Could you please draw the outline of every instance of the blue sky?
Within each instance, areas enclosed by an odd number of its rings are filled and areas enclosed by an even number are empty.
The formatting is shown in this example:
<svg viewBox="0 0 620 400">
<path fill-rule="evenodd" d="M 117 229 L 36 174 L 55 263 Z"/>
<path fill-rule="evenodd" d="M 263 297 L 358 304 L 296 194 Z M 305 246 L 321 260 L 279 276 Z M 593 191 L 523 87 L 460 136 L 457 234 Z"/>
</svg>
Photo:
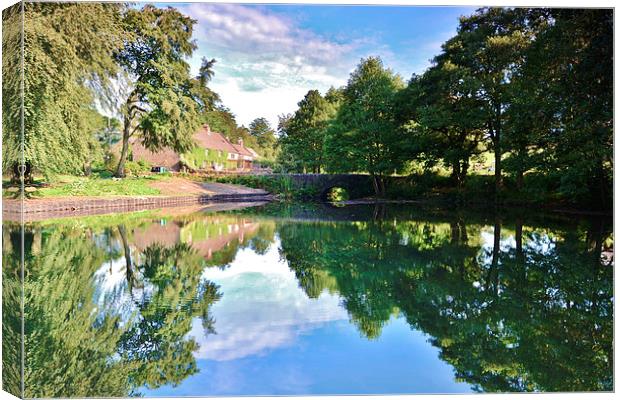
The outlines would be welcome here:
<svg viewBox="0 0 620 400">
<path fill-rule="evenodd" d="M 379 55 L 385 64 L 407 80 L 414 72 L 419 73 L 429 66 L 429 60 L 440 51 L 441 44 L 455 33 L 459 16 L 471 14 L 476 8 L 469 7 L 371 6 L 302 5 L 260 5 L 200 3 L 182 4 L 176 3 L 175 7 L 198 21 L 194 33 L 198 48 L 191 60 L 192 70 L 196 73 L 202 57 L 216 58 L 215 75 L 211 87 L 221 95 L 223 102 L 237 117 L 239 123 L 248 125 L 255 117 L 266 117 L 275 126 L 278 115 L 292 112 L 308 90 L 317 89 L 324 93 L 331 86 L 340 86 L 346 84 L 348 76 L 363 56 Z"/>
</svg>

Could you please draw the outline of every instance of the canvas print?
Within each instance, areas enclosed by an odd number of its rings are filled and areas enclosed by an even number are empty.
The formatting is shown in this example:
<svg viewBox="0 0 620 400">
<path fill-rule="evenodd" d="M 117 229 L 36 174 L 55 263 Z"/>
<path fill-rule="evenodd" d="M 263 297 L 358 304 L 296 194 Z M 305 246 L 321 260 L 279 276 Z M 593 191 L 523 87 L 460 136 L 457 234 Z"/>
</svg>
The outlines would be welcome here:
<svg viewBox="0 0 620 400">
<path fill-rule="evenodd" d="M 384 5 L 23 1 L 6 7 L 2 14 L 2 390 L 21 398 L 63 398 L 443 394 L 538 392 L 608 392 L 614 391 L 613 72 L 613 8 L 507 7 Z"/>
</svg>

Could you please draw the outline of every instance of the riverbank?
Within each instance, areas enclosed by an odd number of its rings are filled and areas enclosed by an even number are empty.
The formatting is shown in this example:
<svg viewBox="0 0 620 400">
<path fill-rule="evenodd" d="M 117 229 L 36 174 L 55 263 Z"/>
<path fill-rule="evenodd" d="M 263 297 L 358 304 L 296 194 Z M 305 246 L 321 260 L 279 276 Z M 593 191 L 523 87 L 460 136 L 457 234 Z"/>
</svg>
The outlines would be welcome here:
<svg viewBox="0 0 620 400">
<path fill-rule="evenodd" d="M 424 173 L 405 176 L 391 176 L 386 187 L 386 191 L 383 198 L 374 198 L 370 184 L 365 188 L 360 188 L 359 184 L 354 185 L 341 181 L 330 184 L 325 187 L 301 184 L 290 176 L 285 174 L 253 176 L 229 176 L 217 178 L 217 182 L 224 182 L 230 184 L 239 184 L 255 188 L 261 188 L 284 200 L 297 201 L 358 201 L 406 203 L 423 203 L 439 205 L 446 207 L 507 208 L 539 209 L 550 211 L 560 210 L 567 213 L 594 214 L 613 214 L 612 198 L 608 194 L 600 197 L 586 193 L 581 196 L 570 196 L 561 190 L 556 179 L 528 174 L 520 187 L 512 177 L 504 177 L 503 187 L 499 196 L 495 195 L 493 175 L 473 175 L 460 187 L 456 187 L 449 177 L 431 173 Z"/>
<path fill-rule="evenodd" d="M 66 196 L 27 198 L 23 200 L 18 199 L 4 198 L 2 208 L 4 220 L 18 221 L 22 219 L 22 213 L 24 221 L 31 221 L 54 218 L 128 212 L 160 208 L 198 205 L 211 206 L 218 203 L 249 203 L 270 201 L 274 198 L 267 191 L 242 186 L 217 183 L 200 183 L 181 178 L 171 178 L 154 182 L 159 195 L 103 196 Z"/>
</svg>

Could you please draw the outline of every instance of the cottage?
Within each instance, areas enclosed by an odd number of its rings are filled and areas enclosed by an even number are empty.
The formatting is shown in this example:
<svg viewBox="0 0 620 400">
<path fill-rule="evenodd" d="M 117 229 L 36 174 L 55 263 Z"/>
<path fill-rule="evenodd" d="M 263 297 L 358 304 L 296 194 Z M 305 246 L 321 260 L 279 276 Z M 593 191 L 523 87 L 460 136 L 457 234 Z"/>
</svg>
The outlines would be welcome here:
<svg viewBox="0 0 620 400">
<path fill-rule="evenodd" d="M 245 146 L 241 139 L 235 144 L 218 132 L 211 131 L 209 126 L 205 124 L 193 136 L 196 145 L 192 151 L 183 154 L 179 154 L 168 148 L 153 152 L 144 147 L 137 138 L 132 138 L 130 142 L 131 148 L 130 159 L 134 161 L 146 161 L 153 167 L 163 167 L 171 171 L 179 171 L 183 169 L 210 171 L 248 171 L 252 169 L 254 161 L 258 158 L 258 154 L 253 150 Z M 120 149 L 120 143 L 115 146 L 117 153 Z"/>
</svg>

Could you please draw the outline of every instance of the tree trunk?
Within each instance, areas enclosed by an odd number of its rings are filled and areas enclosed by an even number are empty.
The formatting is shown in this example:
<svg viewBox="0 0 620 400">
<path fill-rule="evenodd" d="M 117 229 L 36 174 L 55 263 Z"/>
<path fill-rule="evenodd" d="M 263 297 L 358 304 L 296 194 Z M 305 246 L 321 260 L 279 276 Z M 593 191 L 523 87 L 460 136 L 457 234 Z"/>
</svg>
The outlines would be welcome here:
<svg viewBox="0 0 620 400">
<path fill-rule="evenodd" d="M 115 176 L 121 178 L 125 176 L 124 166 L 128 151 L 130 135 L 130 125 L 131 121 L 128 117 L 124 117 L 124 121 L 123 136 L 122 141 L 123 139 L 122 149 L 119 158 L 119 162 L 116 169 Z"/>
<path fill-rule="evenodd" d="M 460 166 L 459 175 L 458 180 L 459 178 L 458 184 L 459 188 L 462 188 L 465 182 L 469 165 L 469 164 L 468 160 L 463 160 Z"/>
<path fill-rule="evenodd" d="M 502 185 L 501 164 L 501 155 L 502 157 L 499 141 L 499 129 L 497 129 L 493 140 L 494 150 L 494 157 L 495 179 L 495 202 L 498 203 L 499 201 L 499 196 L 501 189 Z"/>
<path fill-rule="evenodd" d="M 383 177 L 379 177 L 379 181 L 380 195 L 382 198 L 385 197 L 386 191 L 386 187 L 385 178 Z"/>
<path fill-rule="evenodd" d="M 523 189 L 524 183 L 524 173 L 522 169 L 521 168 L 517 171 L 516 180 L 516 186 L 519 191 L 520 191 Z"/>
<path fill-rule="evenodd" d="M 84 163 L 84 167 L 83 169 L 84 175 L 88 177 L 89 176 L 92 174 L 92 168 L 91 163 L 92 162 L 88 161 Z"/>
<path fill-rule="evenodd" d="M 495 199 L 496 205 L 499 201 L 499 197 L 502 186 L 502 177 L 501 158 L 502 154 L 501 149 L 501 104 L 497 104 L 496 107 L 494 126 L 494 133 L 492 138 L 493 142 L 494 151 L 495 185 Z"/>
<path fill-rule="evenodd" d="M 460 161 L 456 161 L 452 163 L 452 171 L 451 176 L 452 184 L 457 187 L 460 187 Z"/>
<path fill-rule="evenodd" d="M 494 231 L 494 240 L 492 254 L 492 258 L 491 265 L 487 277 L 487 288 L 493 287 L 493 292 L 496 297 L 499 293 L 499 259 L 501 239 L 501 222 L 497 214 L 495 218 Z"/>
<path fill-rule="evenodd" d="M 378 177 L 373 173 L 371 173 L 371 175 L 374 191 L 376 196 L 379 197 L 380 197 L 380 187 L 378 181 Z"/>
<path fill-rule="evenodd" d="M 518 261 L 521 262 L 523 258 L 523 222 L 521 218 L 517 218 L 516 220 L 515 231 L 516 253 Z"/>
<path fill-rule="evenodd" d="M 135 276 L 133 271 L 133 267 L 132 263 L 130 250 L 125 226 L 123 225 L 118 225 L 118 230 L 121 237 L 122 242 L 123 246 L 126 269 L 126 276 L 128 284 L 129 291 L 132 295 L 132 290 L 134 286 Z"/>
</svg>

